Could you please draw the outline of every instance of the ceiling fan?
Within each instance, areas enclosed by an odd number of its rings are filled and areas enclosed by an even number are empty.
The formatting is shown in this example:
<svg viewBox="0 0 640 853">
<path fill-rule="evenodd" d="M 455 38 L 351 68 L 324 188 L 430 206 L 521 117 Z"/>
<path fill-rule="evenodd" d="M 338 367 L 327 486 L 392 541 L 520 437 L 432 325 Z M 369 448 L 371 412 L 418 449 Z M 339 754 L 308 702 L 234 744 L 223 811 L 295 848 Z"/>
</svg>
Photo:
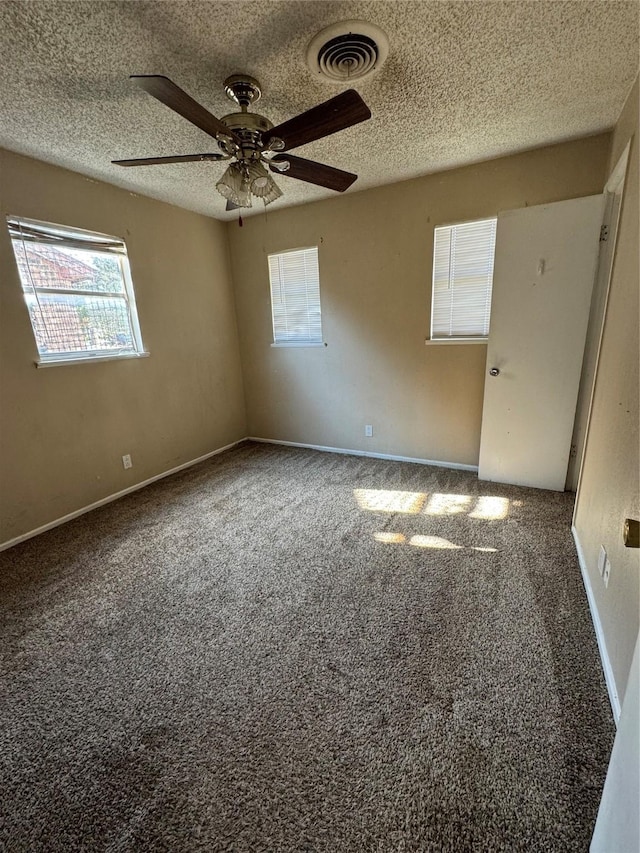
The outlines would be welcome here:
<svg viewBox="0 0 640 853">
<path fill-rule="evenodd" d="M 232 161 L 216 185 L 217 189 L 227 200 L 227 210 L 252 206 L 252 196 L 268 204 L 281 196 L 282 192 L 272 178 L 269 171 L 338 191 L 343 192 L 357 179 L 357 175 L 333 167 L 284 152 L 342 130 L 370 118 L 371 112 L 355 89 L 348 90 L 275 127 L 267 118 L 257 113 L 249 113 L 247 108 L 261 97 L 260 83 L 249 75 L 234 74 L 225 80 L 225 94 L 240 107 L 240 112 L 235 112 L 218 119 L 164 75 L 132 75 L 131 79 L 145 91 L 217 140 L 219 151 L 212 153 L 115 160 L 114 164 L 125 167 L 201 161 Z"/>
</svg>

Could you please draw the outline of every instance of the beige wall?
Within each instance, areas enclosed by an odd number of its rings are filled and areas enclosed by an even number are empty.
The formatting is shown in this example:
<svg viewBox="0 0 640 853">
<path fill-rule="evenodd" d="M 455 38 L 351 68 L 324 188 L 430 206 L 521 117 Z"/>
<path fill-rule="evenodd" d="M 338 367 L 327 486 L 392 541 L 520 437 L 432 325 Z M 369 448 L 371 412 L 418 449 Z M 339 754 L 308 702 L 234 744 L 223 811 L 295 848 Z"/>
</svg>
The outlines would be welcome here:
<svg viewBox="0 0 640 853">
<path fill-rule="evenodd" d="M 34 369 L 35 347 L 7 235 L 0 229 L 1 304 L 0 429 L 1 543 L 246 435 L 473 465 L 477 465 L 486 352 L 485 345 L 424 345 L 428 333 L 433 226 L 491 215 L 501 210 L 591 194 L 603 188 L 610 137 L 606 134 L 300 207 L 272 212 L 225 225 L 9 152 L 0 153 L 0 206 L 1 212 L 49 220 L 126 237 L 148 359 Z M 272 251 L 318 244 L 325 348 L 272 348 L 267 255 Z M 248 415 L 246 422 L 226 238 L 231 250 Z M 134 468 L 126 473 L 121 466 L 122 453 L 132 453 Z M 374 438 L 364 439 L 364 423 L 374 424 Z"/>
<path fill-rule="evenodd" d="M 577 536 L 584 554 L 587 569 L 619 698 L 623 700 L 640 620 L 640 555 L 638 550 L 625 548 L 621 539 L 624 517 L 640 518 L 639 399 L 639 299 L 640 283 L 638 249 L 639 218 L 638 137 L 638 87 L 637 82 L 615 129 L 608 171 L 613 169 L 628 140 L 633 136 L 621 214 L 607 311 L 575 519 Z M 598 551 L 602 543 L 606 549 L 612 565 L 609 587 L 605 589 L 597 568 Z"/>
<path fill-rule="evenodd" d="M 610 139 L 604 134 L 304 206 L 250 217 L 240 229 L 236 223 L 228 224 L 248 410 L 248 430 L 252 436 L 473 465 L 478 461 L 486 350 L 484 345 L 425 345 L 429 323 L 433 228 L 437 225 L 487 216 L 505 210 L 602 192 Z M 318 244 L 325 348 L 272 348 L 267 254 L 277 251 Z M 364 439 L 364 424 L 373 424 L 374 438 Z"/>
<path fill-rule="evenodd" d="M 221 223 L 22 156 L 0 150 L 0 544 L 116 492 L 242 438 L 246 433 L 243 389 L 225 227 Z M 34 363 L 37 353 L 4 220 L 9 213 L 122 236 L 127 243 L 144 343 L 150 358 L 35 369 Z M 125 472 L 120 458 L 130 452 L 134 468 Z"/>
</svg>

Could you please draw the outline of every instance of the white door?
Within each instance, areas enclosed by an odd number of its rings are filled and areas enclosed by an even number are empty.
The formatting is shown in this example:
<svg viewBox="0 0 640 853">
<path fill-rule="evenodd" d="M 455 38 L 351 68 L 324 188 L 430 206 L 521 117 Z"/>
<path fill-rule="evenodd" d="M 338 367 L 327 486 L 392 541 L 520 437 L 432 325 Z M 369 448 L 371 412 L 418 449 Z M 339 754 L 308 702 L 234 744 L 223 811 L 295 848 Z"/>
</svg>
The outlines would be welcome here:
<svg viewBox="0 0 640 853">
<path fill-rule="evenodd" d="M 628 142 L 604 189 L 604 210 L 597 270 L 586 337 L 586 347 L 582 370 L 572 442 L 576 450 L 569 464 L 567 488 L 576 492 L 576 507 L 579 499 L 579 477 L 585 450 L 599 358 L 608 302 L 611 277 L 630 146 Z"/>
<path fill-rule="evenodd" d="M 599 195 L 501 213 L 498 217 L 490 330 L 488 348 L 478 478 L 485 480 L 563 491 L 565 485 L 588 319 L 596 267 L 603 210 L 603 195 Z"/>
</svg>

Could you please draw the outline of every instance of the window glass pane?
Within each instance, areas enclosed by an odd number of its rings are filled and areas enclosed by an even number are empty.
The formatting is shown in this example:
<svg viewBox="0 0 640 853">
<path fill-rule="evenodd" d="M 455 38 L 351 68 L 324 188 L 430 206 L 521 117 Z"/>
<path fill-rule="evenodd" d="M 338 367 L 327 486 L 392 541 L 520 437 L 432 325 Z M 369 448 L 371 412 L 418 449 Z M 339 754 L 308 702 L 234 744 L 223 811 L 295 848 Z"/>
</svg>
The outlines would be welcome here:
<svg viewBox="0 0 640 853">
<path fill-rule="evenodd" d="M 268 256 L 269 264 L 274 342 L 279 343 L 322 343 L 321 312 L 320 302 L 318 256 L 317 247 Z"/>
<path fill-rule="evenodd" d="M 38 221 L 7 217 L 8 226 L 19 275 L 41 360 L 57 361 L 85 356 L 105 356 L 137 354 L 143 351 L 125 244 L 120 238 Z"/>
<path fill-rule="evenodd" d="M 127 305 L 124 298 L 113 297 L 107 298 L 81 295 L 39 292 L 25 294 L 38 347 L 40 353 L 114 352 L 135 349 L 130 326 Z"/>
<path fill-rule="evenodd" d="M 453 337 L 488 337 L 489 329 L 496 231 L 496 218 L 436 228 L 434 234 L 434 252 L 431 339 Z"/>
<path fill-rule="evenodd" d="M 124 293 L 124 284 L 119 262 L 117 256 L 79 249 L 63 248 L 52 245 L 21 241 L 14 239 L 12 242 L 22 283 L 24 289 L 29 290 L 33 288 L 49 288 L 118 293 Z"/>
</svg>

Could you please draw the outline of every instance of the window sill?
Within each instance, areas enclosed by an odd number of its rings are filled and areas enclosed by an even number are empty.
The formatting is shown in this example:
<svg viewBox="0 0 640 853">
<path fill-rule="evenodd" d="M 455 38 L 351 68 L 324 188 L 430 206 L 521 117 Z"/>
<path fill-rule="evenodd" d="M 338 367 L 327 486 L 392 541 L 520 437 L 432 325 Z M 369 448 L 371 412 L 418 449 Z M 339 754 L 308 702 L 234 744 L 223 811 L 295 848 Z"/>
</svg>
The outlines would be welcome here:
<svg viewBox="0 0 640 853">
<path fill-rule="evenodd" d="M 101 362 L 130 359 L 135 359 L 149 357 L 150 353 L 146 351 L 138 353 L 130 353 L 114 355 L 80 357 L 40 360 L 33 363 L 38 368 L 44 368 L 77 364 L 97 363 Z"/>
<path fill-rule="evenodd" d="M 487 344 L 489 339 L 485 337 L 481 338 L 480 337 L 466 338 L 458 337 L 460 338 L 425 339 L 425 345 L 429 346 L 434 345 L 458 345 L 481 344 Z"/>
<path fill-rule="evenodd" d="M 306 347 L 308 348 L 313 347 L 325 347 L 328 345 L 323 342 L 281 342 L 277 343 L 271 343 L 271 348 L 286 348 L 293 347 L 297 348 Z"/>
</svg>

